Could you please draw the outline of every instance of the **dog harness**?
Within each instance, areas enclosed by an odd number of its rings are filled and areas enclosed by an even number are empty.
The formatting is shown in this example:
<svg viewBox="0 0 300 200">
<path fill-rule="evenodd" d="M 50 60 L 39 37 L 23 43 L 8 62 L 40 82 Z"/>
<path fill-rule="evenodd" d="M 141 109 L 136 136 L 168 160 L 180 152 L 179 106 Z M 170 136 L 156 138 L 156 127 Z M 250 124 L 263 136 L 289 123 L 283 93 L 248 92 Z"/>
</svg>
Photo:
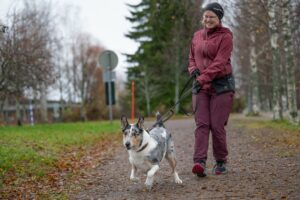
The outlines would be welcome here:
<svg viewBox="0 0 300 200">
<path fill-rule="evenodd" d="M 140 152 L 144 150 L 148 145 L 148 143 L 146 143 L 146 144 L 142 146 L 143 147 L 136 152 Z"/>
</svg>

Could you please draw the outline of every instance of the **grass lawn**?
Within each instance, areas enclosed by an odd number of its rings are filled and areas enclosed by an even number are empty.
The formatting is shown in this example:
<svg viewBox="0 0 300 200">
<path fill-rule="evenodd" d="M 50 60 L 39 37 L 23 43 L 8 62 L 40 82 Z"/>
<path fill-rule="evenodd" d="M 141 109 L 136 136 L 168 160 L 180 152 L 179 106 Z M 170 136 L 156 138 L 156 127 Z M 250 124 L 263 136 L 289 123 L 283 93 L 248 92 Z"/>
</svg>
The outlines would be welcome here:
<svg viewBox="0 0 300 200">
<path fill-rule="evenodd" d="M 110 122 L 97 122 L 75 123 L 68 123 L 40 125 L 31 126 L 27 125 L 20 127 L 0 127 L 0 194 L 2 189 L 7 186 L 17 185 L 23 181 L 21 180 L 34 177 L 37 178 L 42 178 L 50 172 L 60 167 L 61 163 L 62 163 L 61 158 L 75 149 L 85 150 L 113 138 L 121 136 L 119 121 L 114 121 L 111 125 Z M 77 152 L 75 159 L 80 160 L 80 157 L 85 156 Z"/>
</svg>

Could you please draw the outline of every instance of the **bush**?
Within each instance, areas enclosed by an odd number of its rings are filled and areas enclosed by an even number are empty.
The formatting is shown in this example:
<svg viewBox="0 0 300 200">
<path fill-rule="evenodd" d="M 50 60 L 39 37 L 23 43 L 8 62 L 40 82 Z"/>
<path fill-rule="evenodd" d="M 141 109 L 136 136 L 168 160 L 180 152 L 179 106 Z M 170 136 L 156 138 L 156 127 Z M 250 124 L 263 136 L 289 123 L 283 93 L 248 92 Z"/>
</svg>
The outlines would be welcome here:
<svg viewBox="0 0 300 200">
<path fill-rule="evenodd" d="M 74 122 L 79 121 L 81 120 L 80 111 L 80 107 L 71 107 L 73 108 L 68 108 L 64 110 L 63 110 L 62 114 L 62 118 L 64 122 Z"/>
</svg>

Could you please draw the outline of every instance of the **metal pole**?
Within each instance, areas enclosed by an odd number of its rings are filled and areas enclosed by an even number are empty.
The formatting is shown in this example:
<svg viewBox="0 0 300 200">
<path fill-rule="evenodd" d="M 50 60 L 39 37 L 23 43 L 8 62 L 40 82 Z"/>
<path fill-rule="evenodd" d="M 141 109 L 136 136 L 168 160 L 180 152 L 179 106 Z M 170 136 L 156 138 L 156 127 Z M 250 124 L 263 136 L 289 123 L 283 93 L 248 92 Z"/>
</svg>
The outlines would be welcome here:
<svg viewBox="0 0 300 200">
<path fill-rule="evenodd" d="M 32 101 L 30 100 L 29 108 L 30 114 L 30 118 L 31 126 L 35 125 L 34 124 L 34 119 L 33 110 Z"/>
<path fill-rule="evenodd" d="M 109 80 L 108 85 L 109 101 L 109 115 L 110 123 L 112 123 L 113 116 L 112 115 L 112 93 L 111 89 L 112 77 L 111 73 L 112 73 L 111 69 L 112 69 L 111 55 L 109 52 Z"/>
<path fill-rule="evenodd" d="M 134 80 L 132 80 L 132 84 L 131 87 L 132 85 L 131 89 L 132 91 L 131 98 L 132 96 L 131 103 L 132 103 L 131 108 L 132 113 L 131 114 L 132 119 L 132 123 L 134 123 L 134 104 L 135 106 L 134 99 Z"/>
</svg>

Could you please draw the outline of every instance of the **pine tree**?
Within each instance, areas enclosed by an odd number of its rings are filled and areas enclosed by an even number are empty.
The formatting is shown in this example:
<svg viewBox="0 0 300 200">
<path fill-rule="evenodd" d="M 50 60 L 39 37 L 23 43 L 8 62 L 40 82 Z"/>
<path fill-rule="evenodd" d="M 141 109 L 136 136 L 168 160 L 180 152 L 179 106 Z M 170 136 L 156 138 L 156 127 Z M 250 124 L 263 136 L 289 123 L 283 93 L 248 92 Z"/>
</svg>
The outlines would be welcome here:
<svg viewBox="0 0 300 200">
<path fill-rule="evenodd" d="M 163 111 L 179 99 L 179 89 L 183 82 L 187 77 L 187 75 L 182 75 L 182 71 L 186 68 L 189 45 L 194 31 L 198 28 L 200 19 L 199 14 L 199 8 L 202 1 L 198 1 L 144 0 L 140 4 L 134 5 L 128 5 L 131 10 L 131 17 L 126 18 L 134 24 L 133 30 L 129 32 L 126 36 L 136 41 L 140 44 L 136 52 L 132 55 L 127 55 L 127 59 L 132 65 L 128 70 L 128 87 L 131 79 L 134 79 L 136 83 L 136 105 L 140 110 L 140 112 L 149 115 L 157 109 Z"/>
</svg>

